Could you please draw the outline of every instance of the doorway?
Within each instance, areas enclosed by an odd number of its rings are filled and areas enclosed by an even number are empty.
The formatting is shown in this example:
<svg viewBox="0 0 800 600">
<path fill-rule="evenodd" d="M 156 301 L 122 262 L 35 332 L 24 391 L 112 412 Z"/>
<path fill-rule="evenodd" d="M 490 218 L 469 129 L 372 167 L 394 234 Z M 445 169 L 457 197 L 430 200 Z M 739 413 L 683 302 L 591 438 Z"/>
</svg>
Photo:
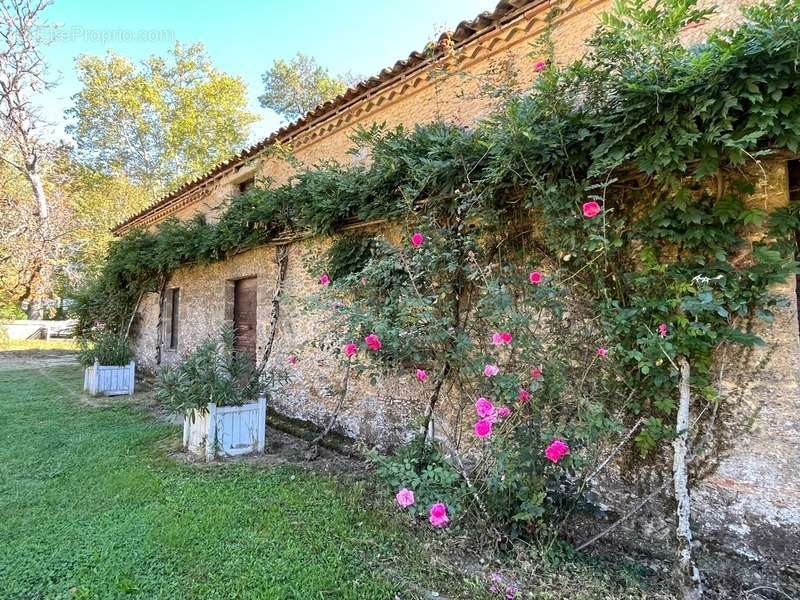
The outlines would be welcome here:
<svg viewBox="0 0 800 600">
<path fill-rule="evenodd" d="M 233 322 L 235 334 L 235 350 L 248 353 L 251 357 L 253 364 L 256 363 L 257 322 L 256 318 L 257 308 L 257 295 L 256 278 L 239 279 L 234 282 L 234 293 Z"/>
</svg>

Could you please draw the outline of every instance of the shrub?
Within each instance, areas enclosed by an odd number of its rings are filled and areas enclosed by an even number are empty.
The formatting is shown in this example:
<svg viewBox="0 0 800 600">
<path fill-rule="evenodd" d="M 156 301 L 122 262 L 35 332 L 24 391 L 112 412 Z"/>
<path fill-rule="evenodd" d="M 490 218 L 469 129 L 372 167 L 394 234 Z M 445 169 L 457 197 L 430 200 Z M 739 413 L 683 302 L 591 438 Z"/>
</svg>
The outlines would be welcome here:
<svg viewBox="0 0 800 600">
<path fill-rule="evenodd" d="M 416 437 L 411 444 L 402 447 L 392 456 L 383 455 L 373 451 L 368 457 L 376 465 L 378 475 L 395 493 L 404 488 L 414 491 L 415 503 L 407 508 L 416 516 L 427 517 L 430 507 L 436 503 L 441 502 L 446 504 L 450 518 L 462 511 L 463 500 L 466 490 L 464 480 L 454 464 L 446 457 L 437 443 L 424 442 L 421 437 Z M 426 444 L 421 451 L 421 444 Z"/>
<path fill-rule="evenodd" d="M 85 368 L 97 362 L 101 365 L 112 366 L 121 366 L 129 364 L 136 357 L 126 337 L 108 330 L 96 330 L 89 331 L 85 337 L 79 338 L 79 361 Z"/>
<path fill-rule="evenodd" d="M 182 414 L 193 409 L 205 412 L 208 403 L 215 403 L 219 406 L 237 406 L 256 401 L 268 388 L 267 381 L 252 363 L 249 355 L 234 349 L 234 332 L 231 326 L 225 326 L 217 337 L 209 338 L 184 357 L 180 363 L 174 366 L 167 366 L 162 369 L 156 383 L 156 398 L 166 409 L 175 414 Z"/>
</svg>

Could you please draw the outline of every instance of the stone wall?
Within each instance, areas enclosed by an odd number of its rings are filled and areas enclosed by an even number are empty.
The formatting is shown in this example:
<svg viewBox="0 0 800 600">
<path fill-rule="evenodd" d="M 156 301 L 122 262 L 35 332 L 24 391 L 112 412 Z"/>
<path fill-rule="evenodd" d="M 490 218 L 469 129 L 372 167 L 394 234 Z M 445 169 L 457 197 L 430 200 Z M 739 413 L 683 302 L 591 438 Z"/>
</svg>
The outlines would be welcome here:
<svg viewBox="0 0 800 600">
<path fill-rule="evenodd" d="M 768 580 L 795 577 L 800 556 L 800 482 L 796 472 L 800 461 L 800 429 L 797 416 L 800 405 L 800 343 L 794 279 L 774 291 L 786 300 L 772 323 L 756 322 L 754 327 L 768 343 L 743 356 L 735 355 L 720 357 L 720 390 L 725 404 L 734 408 L 718 417 L 736 435 L 727 441 L 716 465 L 694 490 L 696 536 L 707 557 L 730 556 L 750 565 L 749 575 L 761 573 Z M 343 361 L 310 345 L 328 328 L 325 313 L 304 311 L 305 299 L 320 288 L 308 265 L 323 253 L 331 240 L 307 240 L 290 244 L 281 313 L 269 367 L 287 369 L 291 383 L 272 402 L 271 410 L 324 428 L 338 401 L 330 389 L 340 385 L 344 374 Z M 276 246 L 264 246 L 238 255 L 225 262 L 179 269 L 167 284 L 181 289 L 178 350 L 163 350 L 163 361 L 170 363 L 207 336 L 214 335 L 229 315 L 233 279 L 257 276 L 258 353 L 263 352 L 276 280 Z M 333 431 L 378 448 L 389 448 L 410 438 L 409 421 L 423 412 L 425 387 L 411 378 L 386 378 L 373 385 L 364 377 L 353 380 Z M 624 513 L 668 477 L 671 458 L 665 454 L 661 466 L 643 476 L 607 479 L 600 492 L 611 516 Z M 669 502 L 658 501 L 631 518 L 626 531 L 637 533 L 638 543 L 662 540 L 661 550 L 668 554 L 673 535 Z M 136 346 L 142 366 L 155 368 L 158 308 L 156 294 L 143 301 Z M 770 209 L 788 202 L 785 162 L 765 163 L 766 175 L 751 202 Z M 460 400 L 443 398 L 437 420 L 439 430 L 451 443 L 465 427 L 458 411 Z M 398 232 L 384 227 L 382 233 L 395 241 Z M 713 563 L 721 573 L 734 562 Z M 297 365 L 288 364 L 290 354 L 298 357 Z"/>
<path fill-rule="evenodd" d="M 747 360 L 759 369 L 728 365 L 720 391 L 741 400 L 740 414 L 719 416 L 741 421 L 739 435 L 728 445 L 717 466 L 694 491 L 696 533 L 703 548 L 744 560 L 773 578 L 791 577 L 800 562 L 800 487 L 800 429 L 797 416 L 800 403 L 800 346 L 793 280 L 779 291 L 788 301 L 773 323 L 757 325 L 769 344 Z M 324 158 L 348 161 L 349 137 L 355 126 L 379 122 L 407 126 L 440 118 L 467 125 L 492 109 L 492 101 L 480 94 L 480 83 L 505 72 L 509 64 L 517 71 L 520 88 L 534 80 L 532 43 L 543 29 L 546 9 L 537 9 L 526 22 L 500 29 L 464 48 L 452 60 L 453 71 L 447 76 L 426 76 L 407 81 L 316 126 L 291 142 L 295 156 L 308 165 Z M 301 241 L 291 244 L 280 319 L 269 367 L 288 368 L 291 382 L 270 409 L 323 427 L 334 411 L 337 399 L 330 391 L 344 376 L 341 361 L 308 345 L 325 328 L 325 316 L 304 313 L 301 299 L 317 289 L 316 280 L 303 265 L 320 254 L 330 241 Z M 180 331 L 177 351 L 163 350 L 163 361 L 169 363 L 218 330 L 228 316 L 234 279 L 257 276 L 258 353 L 263 352 L 276 275 L 275 246 L 264 246 L 216 264 L 183 268 L 173 274 L 168 286 L 181 288 Z M 349 394 L 334 431 L 384 448 L 408 439 L 408 419 L 422 413 L 423 387 L 414 380 L 386 379 L 374 385 L 362 378 L 351 382 Z M 193 194 L 197 197 L 173 213 L 183 219 L 201 211 L 213 219 L 221 203 L 236 189 L 237 182 L 256 173 L 282 183 L 293 172 L 288 162 L 266 156 L 231 171 Z M 584 41 L 598 21 L 598 13 L 610 4 L 604 0 L 563 3 L 568 10 L 555 21 L 556 61 L 569 62 L 584 51 Z M 660 540 L 665 551 L 671 546 L 673 528 L 663 515 L 669 504 L 658 503 L 630 518 L 630 529 L 653 550 L 651 540 Z M 636 481 L 609 483 L 605 489 L 611 513 L 623 514 L 669 471 L 667 456 L 662 469 Z M 158 300 L 155 294 L 144 299 L 136 341 L 140 364 L 153 370 L 156 366 Z M 785 163 L 768 164 L 768 186 L 760 187 L 752 201 L 771 208 L 788 202 Z M 457 415 L 458 402 L 445 403 L 440 425 L 453 439 L 462 427 Z M 740 2 L 716 2 L 721 10 L 711 23 L 730 25 L 738 20 Z M 687 43 L 702 39 L 702 28 L 691 28 L 685 32 Z M 286 364 L 290 354 L 298 355 L 298 365 Z"/>
<path fill-rule="evenodd" d="M 324 251 L 327 241 L 306 241 L 290 245 L 278 326 L 268 368 L 287 369 L 291 381 L 279 397 L 272 399 L 272 408 L 285 416 L 303 420 L 322 428 L 333 413 L 338 398 L 329 391 L 341 383 L 344 373 L 341 361 L 311 346 L 325 326 L 325 315 L 305 310 L 304 298 L 318 289 L 316 278 L 309 274 L 304 265 Z M 180 287 L 179 332 L 177 349 L 171 350 L 162 345 L 162 364 L 173 363 L 207 337 L 214 336 L 230 316 L 226 308 L 232 300 L 232 281 L 246 277 L 257 277 L 257 351 L 260 359 L 266 342 L 276 280 L 276 246 L 265 246 L 240 254 L 225 262 L 180 269 L 169 280 L 167 288 Z M 344 436 L 385 448 L 407 439 L 407 416 L 420 414 L 422 386 L 415 381 L 386 380 L 371 386 L 366 379 L 353 376 L 349 386 L 350 392 L 334 430 Z M 142 303 L 135 344 L 140 367 L 153 373 L 157 368 L 158 294 L 150 294 Z M 299 357 L 296 365 L 288 364 L 290 354 Z"/>
</svg>

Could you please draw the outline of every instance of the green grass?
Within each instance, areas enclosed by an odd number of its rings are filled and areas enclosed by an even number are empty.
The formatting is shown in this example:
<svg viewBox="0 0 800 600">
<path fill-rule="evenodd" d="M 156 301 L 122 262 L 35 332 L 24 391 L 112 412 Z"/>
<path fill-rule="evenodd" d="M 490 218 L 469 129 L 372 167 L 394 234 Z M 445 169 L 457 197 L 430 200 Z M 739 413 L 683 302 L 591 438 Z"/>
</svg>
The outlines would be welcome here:
<svg viewBox="0 0 800 600">
<path fill-rule="evenodd" d="M 34 352 L 69 351 L 77 350 L 77 340 L 73 339 L 30 340 L 6 340 L 0 339 L 0 353 L 5 352 L 18 352 L 23 351 L 27 353 Z"/>
<path fill-rule="evenodd" d="M 125 408 L 93 408 L 79 404 L 75 398 L 81 373 L 75 368 L 54 367 L 37 370 L 0 370 L 0 406 L 3 416 L 0 443 L 0 598 L 393 598 L 398 585 L 375 568 L 376 561 L 391 552 L 393 545 L 404 545 L 400 530 L 361 505 L 364 486 L 345 486 L 332 479 L 286 466 L 267 470 L 241 464 L 204 468 L 168 460 L 166 450 L 179 439 L 177 428 L 155 422 L 144 414 Z"/>
<path fill-rule="evenodd" d="M 628 569 L 578 560 L 557 565 L 529 557 L 511 556 L 498 562 L 488 548 L 482 549 L 459 530 L 431 532 L 422 525 L 421 534 L 404 525 L 383 491 L 376 492 L 365 482 L 347 482 L 297 467 L 268 467 L 242 463 L 194 465 L 169 457 L 181 438 L 178 428 L 158 421 L 131 402 L 110 400 L 95 408 L 80 399 L 81 370 L 74 366 L 19 361 L 20 351 L 12 360 L 0 363 L 0 599 L 88 598 L 199 599 L 382 599 L 430 597 L 425 591 L 434 589 L 449 598 L 486 599 L 488 573 L 497 569 L 509 574 L 530 597 L 539 600 L 640 599 L 668 598 Z"/>
</svg>

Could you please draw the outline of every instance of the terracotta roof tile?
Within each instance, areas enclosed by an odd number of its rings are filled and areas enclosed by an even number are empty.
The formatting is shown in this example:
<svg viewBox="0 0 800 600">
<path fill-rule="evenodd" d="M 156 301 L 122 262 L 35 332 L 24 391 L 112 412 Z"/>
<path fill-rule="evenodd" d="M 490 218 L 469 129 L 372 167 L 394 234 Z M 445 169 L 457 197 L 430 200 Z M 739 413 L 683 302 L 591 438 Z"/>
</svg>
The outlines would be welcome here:
<svg viewBox="0 0 800 600">
<path fill-rule="evenodd" d="M 427 53 L 415 51 L 410 53 L 407 59 L 397 61 L 393 66 L 385 68 L 377 75 L 369 78 L 348 89 L 342 94 L 316 108 L 297 120 L 279 129 L 263 140 L 247 148 L 219 163 L 207 172 L 181 185 L 147 207 L 118 224 L 113 230 L 117 232 L 158 209 L 168 205 L 193 188 L 207 181 L 232 166 L 253 157 L 273 143 L 285 140 L 316 121 L 323 119 L 335 110 L 343 107 L 352 101 L 414 68 L 442 55 L 439 47 L 448 37 L 455 47 L 467 42 L 474 36 L 486 33 L 492 29 L 498 27 L 522 10 L 534 5 L 542 4 L 550 0 L 501 0 L 492 12 L 483 12 L 474 19 L 461 21 L 452 32 L 444 33 L 440 36 L 436 51 Z"/>
</svg>

